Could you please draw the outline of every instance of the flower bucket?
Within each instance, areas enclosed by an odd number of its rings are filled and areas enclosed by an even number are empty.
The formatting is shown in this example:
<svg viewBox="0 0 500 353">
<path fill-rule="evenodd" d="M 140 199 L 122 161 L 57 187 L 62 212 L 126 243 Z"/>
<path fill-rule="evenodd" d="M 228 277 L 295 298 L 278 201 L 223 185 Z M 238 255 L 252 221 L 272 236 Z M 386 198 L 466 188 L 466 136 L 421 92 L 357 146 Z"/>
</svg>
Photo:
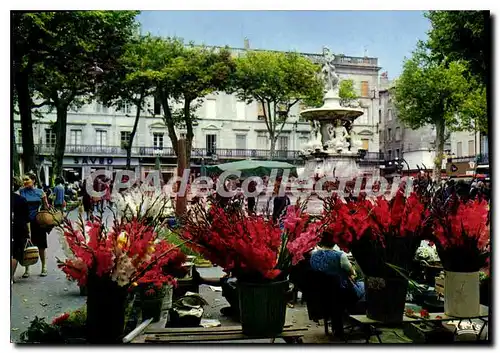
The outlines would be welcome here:
<svg viewBox="0 0 500 353">
<path fill-rule="evenodd" d="M 368 277 L 367 275 L 365 282 L 367 317 L 374 320 L 386 323 L 398 323 L 403 321 L 407 290 L 408 288 L 408 281 L 404 279 L 392 278 Z"/>
<path fill-rule="evenodd" d="M 127 297 L 127 291 L 109 278 L 105 278 L 97 277 L 95 274 L 89 273 L 87 288 L 88 292 L 87 297 L 87 319 L 86 323 L 87 337 L 88 342 L 94 344 L 115 344 L 120 343 L 124 332 L 125 320 L 125 312 Z"/>
<path fill-rule="evenodd" d="M 237 281 L 240 310 L 240 318 L 243 334 L 249 336 L 272 337 L 281 333 L 285 322 L 286 310 L 286 293 L 289 289 L 289 285 L 288 281 L 283 281 L 267 283 L 248 283 Z"/>
<path fill-rule="evenodd" d="M 163 302 L 163 298 L 156 298 L 154 299 L 145 299 L 141 300 L 141 304 L 142 318 L 143 321 L 149 319 L 149 318 L 153 318 L 153 322 L 157 322 L 160 320 L 162 309 Z"/>
<path fill-rule="evenodd" d="M 150 318 L 153 318 L 153 322 L 157 322 L 160 320 L 164 299 L 168 290 L 167 286 L 165 284 L 160 291 L 155 289 L 153 294 L 151 295 L 146 294 L 149 287 L 139 287 L 140 293 L 140 305 L 142 313 L 142 317 L 143 321 Z M 169 287 L 172 288 L 172 286 Z"/>
<path fill-rule="evenodd" d="M 444 286 L 445 296 L 444 306 L 446 315 L 461 318 L 478 316 L 480 312 L 480 295 L 479 272 L 459 272 L 445 271 L 445 284 Z"/>
</svg>

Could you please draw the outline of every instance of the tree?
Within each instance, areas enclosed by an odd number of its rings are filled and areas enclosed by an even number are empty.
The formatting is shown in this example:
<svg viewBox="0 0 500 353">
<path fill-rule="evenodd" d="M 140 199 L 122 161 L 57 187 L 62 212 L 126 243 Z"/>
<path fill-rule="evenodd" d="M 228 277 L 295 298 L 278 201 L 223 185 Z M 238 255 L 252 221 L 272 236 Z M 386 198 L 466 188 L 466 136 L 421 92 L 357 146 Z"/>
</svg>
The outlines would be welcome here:
<svg viewBox="0 0 500 353">
<path fill-rule="evenodd" d="M 352 79 L 348 79 L 346 80 L 342 80 L 339 85 L 339 90 L 340 104 L 343 106 L 350 106 L 355 105 L 358 101 L 357 102 L 358 96 L 354 89 L 354 83 Z"/>
<path fill-rule="evenodd" d="M 39 63 L 43 61 L 47 51 L 45 38 L 46 34 L 44 24 L 51 18 L 52 14 L 44 12 L 32 13 L 17 11 L 11 11 L 12 46 L 12 74 L 13 96 L 17 104 L 21 122 L 24 170 L 27 171 L 35 171 L 35 155 L 33 133 L 32 114 L 32 110 L 35 106 L 32 99 L 33 93 L 33 75 L 34 67 Z"/>
<path fill-rule="evenodd" d="M 271 142 L 270 151 L 271 158 L 274 157 L 276 142 L 289 117 L 290 109 L 298 102 L 302 100 L 309 106 L 320 104 L 323 94 L 323 84 L 318 75 L 319 68 L 308 59 L 296 53 L 268 52 L 263 51 L 249 51 L 242 57 L 236 58 L 236 72 L 232 85 L 233 91 L 237 93 L 238 97 L 248 103 L 255 101 L 260 106 Z"/>
<path fill-rule="evenodd" d="M 467 64 L 470 71 L 480 83 L 485 84 L 489 76 L 488 60 L 490 56 L 490 39 L 489 35 L 490 23 L 490 11 L 430 11 L 425 15 L 431 22 L 432 28 L 429 33 L 429 38 L 427 44 L 438 61 L 445 60 L 449 62 L 464 60 Z"/>
<path fill-rule="evenodd" d="M 151 54 L 154 49 L 155 40 L 149 36 L 142 36 L 133 39 L 125 45 L 123 55 L 118 61 L 117 66 L 112 70 L 104 74 L 102 82 L 98 90 L 98 99 L 108 106 L 114 106 L 120 109 L 127 104 L 133 104 L 136 108 L 136 114 L 132 130 L 129 139 L 123 147 L 125 148 L 127 153 L 126 168 L 130 170 L 131 162 L 131 154 L 133 143 L 137 130 L 138 124 L 141 114 L 146 108 L 146 97 L 153 95 L 153 86 L 148 73 L 151 68 Z"/>
<path fill-rule="evenodd" d="M 193 123 L 196 119 L 195 110 L 200 99 L 211 93 L 225 90 L 228 86 L 235 67 L 233 60 L 229 51 L 225 49 L 216 50 L 204 47 L 197 47 L 193 45 L 185 46 L 182 40 L 178 38 L 170 38 L 162 39 L 158 38 L 155 54 L 155 62 L 152 69 L 149 73 L 150 78 L 155 84 L 157 97 L 160 101 L 163 109 L 163 116 L 174 151 L 178 157 L 178 138 L 174 127 L 183 125 L 186 129 L 186 158 L 189 163 L 194 134 L 193 129 Z M 181 104 L 183 108 L 175 109 L 174 103 Z"/>
<path fill-rule="evenodd" d="M 445 128 L 454 129 L 460 129 L 460 120 L 458 114 L 463 99 L 467 94 L 470 85 L 463 74 L 467 69 L 463 63 L 459 62 L 444 63 L 435 61 L 423 47 L 419 47 L 412 57 L 405 61 L 402 74 L 396 82 L 394 89 L 395 103 L 399 119 L 413 129 L 417 129 L 425 125 L 430 124 L 436 128 L 436 156 L 434 163 L 433 178 L 439 182 L 441 178 L 441 168 L 442 164 L 445 138 Z"/>
<path fill-rule="evenodd" d="M 429 37 L 425 45 L 430 49 L 433 60 L 447 64 L 456 61 L 460 61 L 469 68 L 464 74 L 468 79 L 470 87 L 469 94 L 464 95 L 459 113 L 464 129 L 478 131 L 486 134 L 488 130 L 487 107 L 487 91 L 489 76 L 489 68 L 488 59 L 490 55 L 490 11 L 431 11 L 425 14 L 433 26 L 429 32 Z"/>
<path fill-rule="evenodd" d="M 95 92 L 96 84 L 95 78 L 91 73 L 97 62 L 103 71 L 112 70 L 116 65 L 117 59 L 121 57 L 124 46 L 132 35 L 136 27 L 135 17 L 138 11 L 64 11 L 44 13 L 44 17 L 38 19 L 39 26 L 43 43 L 43 47 L 39 54 L 43 56 L 43 60 L 33 65 L 33 87 L 36 98 L 42 101 L 40 105 L 45 105 L 56 110 L 57 118 L 54 127 L 56 139 L 53 161 L 53 178 L 62 175 L 62 165 L 66 142 L 67 112 L 70 107 L 78 107 L 90 100 Z M 23 127 L 23 136 L 25 132 Z"/>
</svg>

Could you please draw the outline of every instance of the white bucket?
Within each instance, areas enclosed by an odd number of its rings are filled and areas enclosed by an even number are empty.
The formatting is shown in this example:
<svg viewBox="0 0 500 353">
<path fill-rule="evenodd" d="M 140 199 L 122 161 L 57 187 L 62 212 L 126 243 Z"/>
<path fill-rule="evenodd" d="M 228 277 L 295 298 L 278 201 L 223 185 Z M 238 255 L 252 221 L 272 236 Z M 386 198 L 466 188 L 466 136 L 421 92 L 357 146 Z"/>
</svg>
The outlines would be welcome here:
<svg viewBox="0 0 500 353">
<path fill-rule="evenodd" d="M 479 272 L 457 272 L 445 271 L 445 284 L 444 289 L 445 295 L 444 306 L 446 315 L 454 317 L 463 318 L 477 317 L 480 313 L 480 295 Z"/>
</svg>

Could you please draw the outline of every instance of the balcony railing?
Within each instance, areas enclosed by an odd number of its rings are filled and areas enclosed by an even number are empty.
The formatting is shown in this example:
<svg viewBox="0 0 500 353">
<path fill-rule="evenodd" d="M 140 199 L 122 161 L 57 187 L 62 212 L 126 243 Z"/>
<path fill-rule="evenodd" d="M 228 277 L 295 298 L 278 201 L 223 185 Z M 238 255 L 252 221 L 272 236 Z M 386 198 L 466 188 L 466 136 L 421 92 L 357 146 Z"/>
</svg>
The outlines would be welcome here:
<svg viewBox="0 0 500 353">
<path fill-rule="evenodd" d="M 229 149 L 219 148 L 215 149 L 197 148 L 192 148 L 191 155 L 192 158 L 223 159 L 241 159 L 245 158 L 266 159 L 270 159 L 270 151 L 259 149 Z M 76 145 L 67 145 L 65 149 L 65 155 L 115 156 L 126 156 L 126 150 L 119 146 Z M 132 157 L 153 157 L 157 156 L 166 157 L 175 157 L 175 153 L 173 147 L 165 147 L 161 148 L 155 147 L 141 147 L 133 146 L 131 152 Z M 281 150 L 276 150 L 274 158 L 277 159 L 288 160 L 299 159 L 299 151 Z M 35 145 L 35 153 L 41 155 L 50 155 L 54 153 L 54 146 L 48 145 Z M 17 144 L 17 149 L 19 153 L 23 152 L 21 144 Z"/>
<path fill-rule="evenodd" d="M 246 158 L 271 160 L 271 155 L 269 150 L 259 149 L 235 149 L 219 148 L 215 149 L 197 148 L 192 148 L 191 155 L 191 159 L 210 159 L 214 160 L 225 159 L 244 159 Z M 72 156 L 92 156 L 115 157 L 126 157 L 126 150 L 119 146 L 78 145 L 67 145 L 65 149 L 65 155 Z M 141 147 L 133 146 L 131 153 L 132 157 L 156 157 L 157 155 L 161 157 L 176 157 L 173 147 L 165 147 L 161 148 L 155 147 Z M 296 161 L 302 160 L 300 151 L 285 150 L 276 150 L 273 159 L 279 160 Z M 358 157 L 358 161 L 372 163 L 383 161 L 384 157 L 383 153 L 375 152 L 366 152 Z M 39 155 L 50 155 L 54 154 L 54 146 L 41 144 L 43 145 L 35 145 L 35 153 Z M 22 144 L 17 144 L 18 153 L 22 154 Z"/>
</svg>

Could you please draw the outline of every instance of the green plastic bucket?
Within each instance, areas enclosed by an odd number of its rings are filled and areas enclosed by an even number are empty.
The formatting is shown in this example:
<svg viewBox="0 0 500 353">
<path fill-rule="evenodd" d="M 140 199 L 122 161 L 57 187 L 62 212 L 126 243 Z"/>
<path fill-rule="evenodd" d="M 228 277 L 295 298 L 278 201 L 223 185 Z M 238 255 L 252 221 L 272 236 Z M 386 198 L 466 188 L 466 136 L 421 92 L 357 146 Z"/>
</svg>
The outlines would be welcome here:
<svg viewBox="0 0 500 353">
<path fill-rule="evenodd" d="M 240 312 L 240 318 L 243 334 L 248 336 L 273 337 L 281 333 L 283 329 L 285 321 L 287 300 L 286 293 L 289 289 L 289 285 L 288 281 L 279 281 L 281 282 L 261 283 L 254 283 L 238 282 L 238 288 Z"/>
</svg>

